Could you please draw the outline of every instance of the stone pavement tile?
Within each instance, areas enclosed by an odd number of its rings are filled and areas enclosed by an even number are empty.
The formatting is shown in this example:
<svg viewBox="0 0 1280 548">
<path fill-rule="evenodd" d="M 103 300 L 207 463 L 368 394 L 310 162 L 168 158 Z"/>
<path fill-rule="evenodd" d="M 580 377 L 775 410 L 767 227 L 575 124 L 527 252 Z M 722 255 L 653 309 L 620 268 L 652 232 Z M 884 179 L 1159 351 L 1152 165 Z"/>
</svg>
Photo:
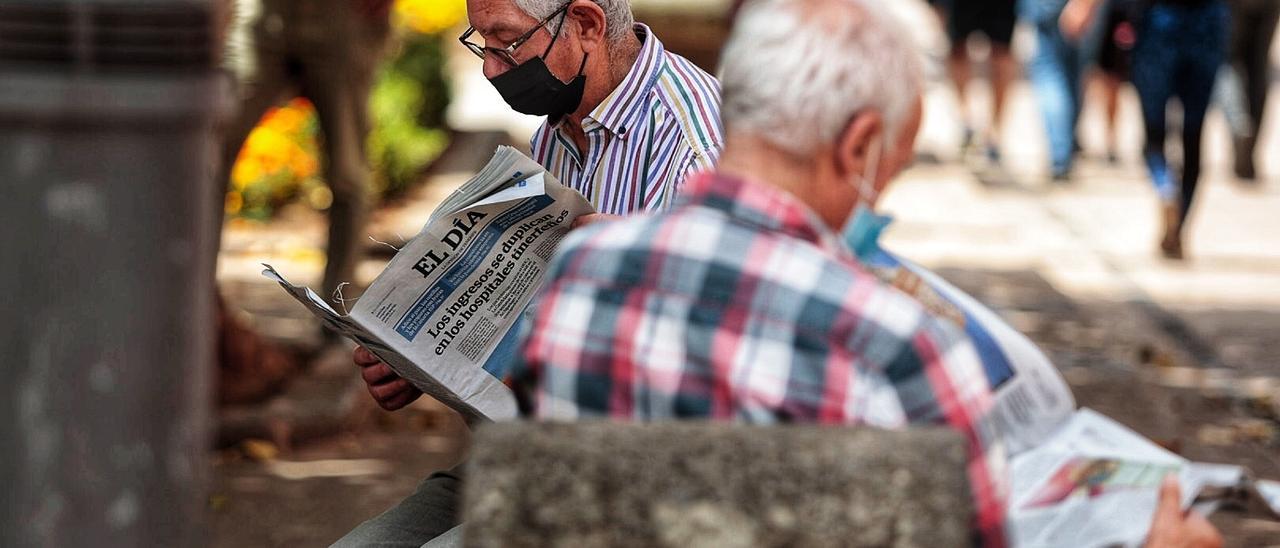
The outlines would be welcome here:
<svg viewBox="0 0 1280 548">
<path fill-rule="evenodd" d="M 368 429 L 322 440 L 265 462 L 249 460 L 232 451 L 219 454 L 215 460 L 213 485 L 209 506 L 210 534 L 209 545 L 214 548 L 327 546 L 360 523 L 385 510 L 407 496 L 429 473 L 450 467 L 458 461 L 465 436 L 461 422 L 450 421 L 431 431 L 407 427 Z"/>
<path fill-rule="evenodd" d="M 350 360 L 350 350 L 344 346 L 335 346 L 328 349 L 313 361 L 308 371 L 291 379 L 282 392 L 261 403 L 221 407 L 217 413 L 217 445 L 223 447 L 235 445 L 246 439 L 268 440 L 277 446 L 286 449 L 299 443 L 337 434 L 353 425 L 368 396 Z"/>
</svg>

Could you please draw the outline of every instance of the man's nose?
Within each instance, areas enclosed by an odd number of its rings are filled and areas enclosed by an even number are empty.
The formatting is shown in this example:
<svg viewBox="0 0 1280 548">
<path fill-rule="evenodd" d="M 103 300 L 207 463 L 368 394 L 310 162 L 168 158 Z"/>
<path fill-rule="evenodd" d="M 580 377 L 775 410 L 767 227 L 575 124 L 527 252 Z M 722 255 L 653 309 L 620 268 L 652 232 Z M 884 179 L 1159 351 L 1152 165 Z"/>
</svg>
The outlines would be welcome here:
<svg viewBox="0 0 1280 548">
<path fill-rule="evenodd" d="M 485 57 L 483 64 L 483 74 L 488 80 L 504 73 L 512 68 L 508 63 L 500 59 L 496 55 L 490 54 Z"/>
</svg>

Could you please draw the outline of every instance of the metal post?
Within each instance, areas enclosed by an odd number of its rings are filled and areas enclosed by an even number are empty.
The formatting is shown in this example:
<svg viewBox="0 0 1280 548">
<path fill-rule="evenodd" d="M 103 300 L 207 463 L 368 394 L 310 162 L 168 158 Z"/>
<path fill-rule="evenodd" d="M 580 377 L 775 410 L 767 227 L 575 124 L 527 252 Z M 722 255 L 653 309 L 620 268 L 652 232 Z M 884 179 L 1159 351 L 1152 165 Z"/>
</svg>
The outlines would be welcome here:
<svg viewBox="0 0 1280 548">
<path fill-rule="evenodd" d="M 213 280 L 217 205 L 210 187 L 216 158 L 213 133 L 219 86 L 213 68 L 214 20 L 209 0 L 0 0 L 0 304 L 0 486 L 0 546 L 187 546 L 200 544 L 207 485 Z"/>
</svg>

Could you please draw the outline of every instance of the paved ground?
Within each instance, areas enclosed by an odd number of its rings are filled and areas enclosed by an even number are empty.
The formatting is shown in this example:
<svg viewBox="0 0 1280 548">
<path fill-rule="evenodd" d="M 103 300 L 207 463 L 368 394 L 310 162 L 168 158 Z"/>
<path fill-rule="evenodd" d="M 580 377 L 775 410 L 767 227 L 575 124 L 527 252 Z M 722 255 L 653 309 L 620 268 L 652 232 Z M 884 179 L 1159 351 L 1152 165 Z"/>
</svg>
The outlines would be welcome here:
<svg viewBox="0 0 1280 548">
<path fill-rule="evenodd" d="M 1225 130 L 1217 114 L 1210 120 L 1208 167 L 1187 244 L 1190 260 L 1176 264 L 1155 257 L 1156 204 L 1137 161 L 1138 135 L 1136 106 L 1130 94 L 1123 110 L 1121 165 L 1085 160 L 1072 184 L 1056 187 L 1043 179 L 1043 137 L 1037 111 L 1024 85 L 1014 92 L 1004 143 L 1007 171 L 993 171 L 956 153 L 958 134 L 953 95 L 943 87 L 930 92 L 920 148 L 926 158 L 894 184 L 883 205 L 899 219 L 887 235 L 888 246 L 932 268 L 984 301 L 1043 346 L 1073 386 L 1079 403 L 1102 411 L 1197 460 L 1246 464 L 1260 476 L 1280 479 L 1280 414 L 1280 363 L 1280 244 L 1280 109 L 1272 109 L 1260 167 L 1272 177 L 1255 186 L 1243 186 L 1228 176 Z M 418 478 L 457 459 L 464 429 L 437 408 L 424 404 L 412 411 L 389 415 L 370 410 L 344 434 L 273 455 L 268 445 L 219 452 L 211 514 L 215 546 L 294 546 L 326 543 L 411 490 Z M 270 262 L 296 281 L 315 283 L 322 263 L 320 218 L 296 208 L 269 225 L 229 224 L 219 273 L 231 297 L 264 332 L 281 339 L 312 341 L 314 327 L 295 307 L 257 278 L 257 262 Z M 372 233 L 389 244 L 414 232 L 434 205 L 465 177 L 445 171 L 401 203 L 379 213 Z M 1266 545 L 1280 538 L 1280 526 L 1225 515 L 1217 519 L 1236 545 Z M 1086 158 L 1097 155 L 1100 126 L 1096 111 L 1088 111 L 1084 123 Z M 523 128 L 527 119 L 478 121 L 465 113 L 457 115 L 483 127 Z M 367 281 L 381 269 L 381 260 L 373 259 L 359 273 Z"/>
</svg>

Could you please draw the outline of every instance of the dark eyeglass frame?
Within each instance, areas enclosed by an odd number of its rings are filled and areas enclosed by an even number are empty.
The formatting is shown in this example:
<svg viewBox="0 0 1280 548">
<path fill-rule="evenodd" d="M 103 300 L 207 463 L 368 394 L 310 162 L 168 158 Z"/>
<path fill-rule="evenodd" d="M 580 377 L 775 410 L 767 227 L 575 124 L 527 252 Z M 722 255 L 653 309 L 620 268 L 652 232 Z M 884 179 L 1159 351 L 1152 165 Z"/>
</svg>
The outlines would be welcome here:
<svg viewBox="0 0 1280 548">
<path fill-rule="evenodd" d="M 574 0 L 571 0 L 542 20 L 535 26 L 526 32 L 504 48 L 497 48 L 479 45 L 469 41 L 469 37 L 477 31 L 472 25 L 457 39 L 469 50 L 479 58 L 484 59 L 488 53 L 492 53 L 512 67 L 519 65 L 514 56 L 516 49 L 533 37 L 536 32 L 558 15 L 565 13 Z M 563 24 L 563 18 L 553 37 L 558 35 Z"/>
</svg>

